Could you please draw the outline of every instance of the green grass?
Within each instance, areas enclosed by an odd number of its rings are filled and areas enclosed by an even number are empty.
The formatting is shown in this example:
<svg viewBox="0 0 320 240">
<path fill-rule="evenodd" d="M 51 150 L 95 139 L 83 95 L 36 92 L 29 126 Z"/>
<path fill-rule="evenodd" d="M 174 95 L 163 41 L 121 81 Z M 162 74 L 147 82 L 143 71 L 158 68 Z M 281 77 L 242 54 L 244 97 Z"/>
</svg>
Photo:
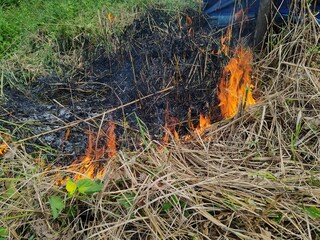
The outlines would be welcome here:
<svg viewBox="0 0 320 240">
<path fill-rule="evenodd" d="M 81 32 L 85 32 L 93 37 L 98 37 L 102 30 L 99 28 L 98 11 L 105 9 L 115 16 L 119 16 L 125 14 L 129 15 L 140 11 L 152 4 L 156 3 L 156 1 L 137 0 L 126 1 L 122 0 L 106 1 L 99 0 L 95 1 L 91 0 L 80 0 L 82 1 L 68 0 L 64 1 L 60 0 L 43 1 L 35 0 L 29 1 L 20 1 L 16 4 L 2 6 L 0 9 L 0 59 L 4 58 L 20 48 L 29 41 L 35 39 L 30 39 L 31 36 L 37 33 L 48 36 L 48 38 L 67 41 L 74 38 Z M 177 8 L 183 1 L 171 1 L 167 0 L 162 2 L 169 8 Z"/>
<path fill-rule="evenodd" d="M 0 56 L 3 58 L 17 50 L 20 47 L 25 44 L 25 40 L 31 40 L 28 38 L 38 32 L 52 39 L 61 37 L 61 35 L 71 36 L 81 29 L 86 31 L 93 30 L 93 26 L 91 25 L 93 17 L 96 12 L 102 5 L 103 1 L 37 1 L 22 1 L 20 4 L 1 9 L 0 25 L 1 33 L 1 41 Z"/>
<path fill-rule="evenodd" d="M 110 1 L 96 0 L 53 0 L 49 1 L 33 0 L 22 0 L 20 1 L 4 1 L 0 2 L 0 60 L 2 67 L 0 67 L 0 76 L 4 76 L 5 81 L 1 83 L 1 87 L 5 83 L 10 83 L 15 86 L 16 82 L 28 83 L 34 80 L 39 76 L 44 75 L 53 70 L 57 72 L 62 71 L 57 67 L 59 61 L 61 64 L 61 54 L 76 55 L 88 48 L 93 49 L 97 47 L 103 47 L 108 48 L 112 41 L 109 36 L 115 37 L 121 34 L 124 27 L 133 20 L 136 16 L 147 8 L 155 4 L 167 9 L 176 11 L 187 5 L 191 6 L 192 0 L 164 0 L 160 1 L 152 0 L 114 0 Z M 116 18 L 111 26 L 108 21 L 108 12 L 111 16 Z M 78 56 L 73 56 L 68 61 L 72 61 Z"/>
</svg>

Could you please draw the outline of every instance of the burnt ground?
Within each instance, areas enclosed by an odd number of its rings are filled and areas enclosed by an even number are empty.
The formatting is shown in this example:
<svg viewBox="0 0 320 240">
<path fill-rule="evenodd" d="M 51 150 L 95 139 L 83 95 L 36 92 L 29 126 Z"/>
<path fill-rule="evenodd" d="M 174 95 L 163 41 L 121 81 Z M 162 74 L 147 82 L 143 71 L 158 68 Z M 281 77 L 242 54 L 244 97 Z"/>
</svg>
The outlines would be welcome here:
<svg viewBox="0 0 320 240">
<path fill-rule="evenodd" d="M 179 120 L 179 132 L 184 134 L 187 130 L 188 111 L 191 110 L 191 116 L 195 125 L 200 112 L 210 115 L 213 122 L 221 119 L 215 92 L 222 68 L 228 59 L 224 56 L 215 54 L 220 47 L 220 37 L 224 34 L 222 29 L 212 29 L 207 22 L 206 18 L 199 13 L 189 10 L 177 17 L 160 10 L 150 10 L 127 27 L 111 54 L 101 50 L 97 51 L 94 60 L 88 61 L 81 72 L 66 72 L 62 78 L 54 74 L 40 78 L 25 90 L 5 89 L 7 99 L 0 109 L 2 124 L 19 140 L 61 127 L 66 126 L 73 121 L 87 118 L 133 101 L 142 97 L 168 88 L 172 89 L 135 103 L 106 115 L 104 121 L 112 120 L 117 124 L 118 148 L 126 147 L 129 138 L 140 131 L 138 117 L 145 123 L 152 139 L 162 139 L 164 129 L 166 106 L 168 106 L 169 115 Z M 95 121 L 83 122 L 72 127 L 69 137 L 65 139 L 66 129 L 56 131 L 28 141 L 28 151 L 35 151 L 40 145 L 49 154 L 59 154 L 67 163 L 83 152 L 86 147 L 87 141 L 85 130 L 97 131 L 103 117 L 98 117 Z M 123 127 L 125 119 L 130 128 L 125 131 Z"/>
</svg>

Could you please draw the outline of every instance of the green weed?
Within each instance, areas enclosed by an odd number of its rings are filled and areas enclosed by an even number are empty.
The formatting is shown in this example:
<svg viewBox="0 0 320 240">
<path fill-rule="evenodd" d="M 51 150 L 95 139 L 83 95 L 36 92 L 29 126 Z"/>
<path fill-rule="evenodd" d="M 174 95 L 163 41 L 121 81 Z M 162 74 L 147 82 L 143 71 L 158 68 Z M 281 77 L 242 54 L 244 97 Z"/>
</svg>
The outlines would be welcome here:
<svg viewBox="0 0 320 240">
<path fill-rule="evenodd" d="M 299 135 L 301 131 L 302 121 L 301 110 L 298 115 L 296 123 L 295 132 L 294 131 L 291 135 L 291 151 L 293 156 L 293 160 L 296 161 L 296 144 L 298 140 Z"/>
<path fill-rule="evenodd" d="M 89 196 L 93 194 L 94 193 L 99 192 L 102 190 L 103 186 L 102 182 L 100 180 L 86 179 L 81 179 L 76 182 L 72 181 L 74 180 L 69 179 L 66 184 L 66 190 L 68 194 L 68 197 L 64 199 L 56 195 L 51 196 L 49 202 L 53 218 L 53 219 L 57 219 L 64 209 L 68 216 L 74 216 L 77 214 L 75 213 L 76 209 L 75 208 L 71 206 L 67 207 L 66 203 L 70 202 L 74 197 L 78 198 L 80 198 L 74 194 L 78 193 L 81 194 L 85 196 Z"/>
</svg>

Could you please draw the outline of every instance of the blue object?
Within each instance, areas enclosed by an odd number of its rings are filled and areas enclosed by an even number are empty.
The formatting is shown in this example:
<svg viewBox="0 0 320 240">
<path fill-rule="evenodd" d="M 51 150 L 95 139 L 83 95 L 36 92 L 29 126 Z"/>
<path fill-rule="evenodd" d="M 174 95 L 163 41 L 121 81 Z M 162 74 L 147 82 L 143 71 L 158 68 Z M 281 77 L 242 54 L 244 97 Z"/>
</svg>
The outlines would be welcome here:
<svg viewBox="0 0 320 240">
<path fill-rule="evenodd" d="M 203 12 L 208 15 L 211 24 L 218 27 L 228 26 L 230 24 L 235 23 L 239 20 L 240 21 L 239 17 L 241 17 L 241 14 L 246 16 L 247 20 L 252 21 L 256 19 L 258 12 L 259 8 L 260 0 L 203 0 L 204 7 Z M 287 18 L 290 14 L 290 6 L 293 0 L 274 0 L 275 4 L 279 10 L 280 15 L 277 19 Z M 316 13 L 318 13 L 316 17 L 320 23 L 320 0 L 315 0 L 310 3 L 311 5 L 311 9 Z"/>
<path fill-rule="evenodd" d="M 236 0 L 208 0 L 204 2 L 204 10 L 203 12 L 209 16 L 211 24 L 219 27 L 222 26 L 226 26 L 237 21 L 236 16 L 242 11 L 247 14 L 248 20 L 252 20 L 256 18 L 259 7 L 259 0 L 242 0 L 241 2 Z"/>
</svg>

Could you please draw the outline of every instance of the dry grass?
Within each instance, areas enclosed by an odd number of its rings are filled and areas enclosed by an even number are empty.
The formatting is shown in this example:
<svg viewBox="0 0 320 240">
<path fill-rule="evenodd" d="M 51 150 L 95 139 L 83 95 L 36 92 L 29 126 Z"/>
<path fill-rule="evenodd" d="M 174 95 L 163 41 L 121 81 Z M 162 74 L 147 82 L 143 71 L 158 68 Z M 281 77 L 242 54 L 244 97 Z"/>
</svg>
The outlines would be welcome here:
<svg viewBox="0 0 320 240">
<path fill-rule="evenodd" d="M 64 211 L 59 220 L 53 220 L 48 200 L 52 195 L 66 196 L 65 189 L 54 186 L 51 177 L 45 174 L 43 167 L 34 163 L 33 157 L 26 155 L 22 145 L 9 144 L 10 150 L 1 161 L 1 180 L 5 183 L 0 186 L 0 226 L 9 229 L 9 239 L 208 239 L 320 239 L 319 215 L 309 212 L 320 207 L 320 163 L 320 73 L 319 52 L 312 51 L 319 42 L 320 27 L 314 20 L 295 25 L 290 25 L 278 35 L 270 36 L 280 39 L 275 43 L 269 42 L 267 52 L 257 60 L 254 67 L 256 72 L 258 103 L 243 114 L 233 119 L 213 124 L 204 135 L 185 144 L 173 143 L 161 150 L 152 143 L 141 152 L 119 152 L 118 157 L 107 164 L 108 173 L 105 177 L 103 191 L 90 197 L 77 195 L 67 201 L 66 205 L 76 207 L 76 216 L 69 217 Z"/>
</svg>

